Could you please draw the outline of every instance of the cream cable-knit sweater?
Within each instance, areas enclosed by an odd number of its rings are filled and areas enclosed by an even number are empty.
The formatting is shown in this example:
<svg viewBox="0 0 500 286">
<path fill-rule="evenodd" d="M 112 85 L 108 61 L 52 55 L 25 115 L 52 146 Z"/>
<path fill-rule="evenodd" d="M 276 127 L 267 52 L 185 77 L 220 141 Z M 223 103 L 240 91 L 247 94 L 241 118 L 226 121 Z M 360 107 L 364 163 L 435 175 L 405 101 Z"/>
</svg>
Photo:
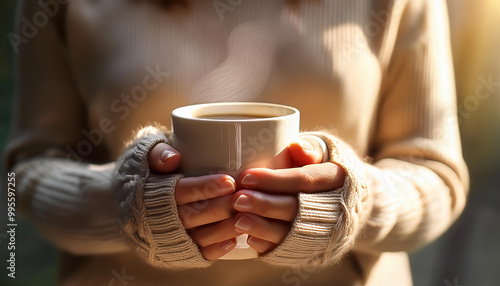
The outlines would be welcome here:
<svg viewBox="0 0 500 286">
<path fill-rule="evenodd" d="M 292 10 L 282 1 L 232 1 L 227 11 L 218 10 L 211 1 L 191 1 L 188 9 L 161 10 L 154 2 L 121 0 L 94 1 L 74 0 L 57 13 L 26 42 L 20 43 L 18 95 L 12 132 L 7 149 L 7 166 L 16 172 L 20 210 L 62 251 L 59 281 L 65 285 L 111 285 L 120 282 L 115 274 L 120 272 L 130 285 L 384 285 L 411 285 L 406 252 L 431 241 L 448 228 L 464 208 L 468 182 L 467 171 L 462 158 L 455 112 L 455 96 L 445 3 L 441 0 L 404 0 L 384 1 L 350 0 L 307 2 Z M 340 164 L 348 171 L 344 187 L 330 192 L 299 195 L 299 212 L 287 239 L 274 250 L 256 260 L 208 262 L 203 258 L 178 219 L 173 193 L 176 182 L 183 174 L 160 175 L 149 173 L 146 154 L 158 142 L 168 142 L 169 114 L 175 107 L 199 102 L 239 100 L 277 102 L 301 109 L 301 126 L 304 131 L 313 131 L 327 143 L 331 160 Z M 42 9 L 36 1 L 23 1 L 23 15 L 29 20 Z M 128 145 L 132 130 L 139 130 Z M 20 34 L 27 29 L 21 21 Z"/>
</svg>

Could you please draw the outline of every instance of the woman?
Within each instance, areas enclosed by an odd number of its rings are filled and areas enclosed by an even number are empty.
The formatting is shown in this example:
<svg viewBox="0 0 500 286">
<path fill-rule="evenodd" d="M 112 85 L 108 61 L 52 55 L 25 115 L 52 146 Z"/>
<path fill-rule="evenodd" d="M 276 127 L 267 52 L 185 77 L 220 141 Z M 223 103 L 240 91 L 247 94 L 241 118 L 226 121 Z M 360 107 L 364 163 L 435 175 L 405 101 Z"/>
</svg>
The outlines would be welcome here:
<svg viewBox="0 0 500 286">
<path fill-rule="evenodd" d="M 7 151 L 7 166 L 16 172 L 22 212 L 62 251 L 59 283 L 66 285 L 135 284 L 142 285 L 370 285 L 411 285 L 411 279 L 406 252 L 429 242 L 444 232 L 463 210 L 468 183 L 467 171 L 462 158 L 455 112 L 455 93 L 444 1 L 280 1 L 159 1 L 114 0 L 110 1 L 72 1 L 64 7 L 53 1 L 50 9 L 28 0 L 22 4 L 24 19 L 35 19 L 37 11 L 57 11 L 29 42 L 20 43 L 17 111 Z M 322 162 L 323 153 L 314 139 L 299 139 L 288 146 L 291 164 L 279 170 L 251 169 L 236 179 L 223 175 L 188 178 L 174 171 L 182 157 L 169 146 L 169 113 L 177 107 L 198 102 L 249 101 L 275 102 L 300 108 L 302 128 L 327 143 L 327 162 Z M 234 248 L 234 238 L 243 232 L 249 234 L 248 244 L 259 252 L 259 259 L 239 261 L 216 260 Z M 193 192 L 209 183 L 216 183 L 219 191 L 197 196 Z M 129 142 L 131 130 L 137 130 Z M 20 33 L 25 29 L 21 20 Z"/>
</svg>

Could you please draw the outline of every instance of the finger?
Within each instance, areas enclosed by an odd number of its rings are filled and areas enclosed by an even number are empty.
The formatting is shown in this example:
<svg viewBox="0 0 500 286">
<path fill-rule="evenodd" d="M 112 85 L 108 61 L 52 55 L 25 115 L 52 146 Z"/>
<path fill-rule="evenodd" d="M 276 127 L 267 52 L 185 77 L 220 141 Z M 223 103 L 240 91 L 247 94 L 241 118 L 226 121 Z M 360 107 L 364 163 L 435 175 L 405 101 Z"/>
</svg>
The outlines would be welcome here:
<svg viewBox="0 0 500 286">
<path fill-rule="evenodd" d="M 205 247 L 209 245 L 221 242 L 227 240 L 232 239 L 240 235 L 234 228 L 234 218 L 230 218 L 225 220 L 208 225 L 202 226 L 188 230 L 188 232 L 192 239 L 197 245 L 201 247 Z"/>
<path fill-rule="evenodd" d="M 232 205 L 233 195 L 226 195 L 224 196 L 202 201 L 199 201 L 188 204 L 178 206 L 179 217 L 186 229 L 190 229 L 195 227 L 212 223 L 226 219 L 230 217 L 235 213 Z"/>
<path fill-rule="evenodd" d="M 281 169 L 294 167 L 291 156 L 289 151 L 289 147 L 287 147 L 284 149 L 274 157 L 267 163 L 266 167 L 272 169 Z"/>
<path fill-rule="evenodd" d="M 241 233 L 245 233 L 252 236 L 277 244 L 281 243 L 291 229 L 291 223 L 260 217 L 260 216 L 248 213 L 239 213 L 234 220 L 234 227 L 237 232 Z"/>
<path fill-rule="evenodd" d="M 159 173 L 168 173 L 172 172 L 177 169 L 179 165 L 181 160 L 181 156 L 179 152 L 169 145 L 165 143 L 157 143 L 153 148 L 148 155 L 148 163 L 152 171 Z"/>
<path fill-rule="evenodd" d="M 321 163 L 323 159 L 325 149 L 320 143 L 321 138 L 311 135 L 302 135 L 301 137 L 293 141 L 284 149 L 269 161 L 266 167 L 272 169 L 281 169 L 288 168 L 305 166 L 305 165 Z"/>
<path fill-rule="evenodd" d="M 276 247 L 276 244 L 256 237 L 250 236 L 247 240 L 248 245 L 260 253 L 266 253 L 270 251 Z"/>
<path fill-rule="evenodd" d="M 231 176 L 222 174 L 217 174 L 213 175 L 209 175 L 197 177 L 186 177 L 179 180 L 176 186 L 175 192 L 176 204 L 181 205 L 213 198 L 233 193 L 236 189 L 236 182 Z"/>
<path fill-rule="evenodd" d="M 295 140 L 289 144 L 288 148 L 291 159 L 294 167 L 321 163 L 323 159 L 323 148 L 317 139 L 316 139 L 310 135 L 306 135 Z"/>
<path fill-rule="evenodd" d="M 200 248 L 200 252 L 201 252 L 205 259 L 213 261 L 223 256 L 232 250 L 236 246 L 235 239 L 230 239 L 232 240 L 228 240 L 217 243 Z"/>
<path fill-rule="evenodd" d="M 242 175 L 241 183 L 244 187 L 257 190 L 266 191 L 266 193 L 272 192 L 294 194 L 301 192 L 317 192 L 333 190 L 343 186 L 345 175 L 344 169 L 336 164 L 327 161 L 327 163 L 307 165 L 303 167 L 275 170 L 263 168 L 257 168 L 246 170 Z"/>
<path fill-rule="evenodd" d="M 236 211 L 252 213 L 264 217 L 291 222 L 295 219 L 298 208 L 298 201 L 296 196 L 292 195 L 276 195 L 264 193 L 253 190 L 241 190 L 233 195 L 233 206 Z"/>
</svg>

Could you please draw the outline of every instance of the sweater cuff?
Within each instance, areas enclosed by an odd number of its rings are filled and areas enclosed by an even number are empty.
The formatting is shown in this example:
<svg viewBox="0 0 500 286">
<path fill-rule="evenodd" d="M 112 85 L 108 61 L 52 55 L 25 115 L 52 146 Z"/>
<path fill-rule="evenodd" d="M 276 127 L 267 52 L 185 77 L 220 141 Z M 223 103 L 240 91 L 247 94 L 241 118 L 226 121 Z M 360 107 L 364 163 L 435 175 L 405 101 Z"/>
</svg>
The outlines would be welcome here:
<svg viewBox="0 0 500 286">
<path fill-rule="evenodd" d="M 131 142 L 127 149 L 118 161 L 116 166 L 114 188 L 122 216 L 122 229 L 135 247 L 150 264 L 161 267 L 174 268 L 192 268 L 209 266 L 211 262 L 204 259 L 197 246 L 188 235 L 179 218 L 174 194 L 176 183 L 183 175 L 177 174 L 169 175 L 151 174 L 147 160 L 149 152 L 155 145 L 162 142 L 167 144 L 167 138 L 164 132 L 155 127 L 145 127 L 138 132 L 135 140 Z"/>
<path fill-rule="evenodd" d="M 346 174 L 343 187 L 328 192 L 308 193 L 299 193 L 299 210 L 290 232 L 283 242 L 268 254 L 261 256 L 262 260 L 272 264 L 285 266 L 296 265 L 325 266 L 337 262 L 351 249 L 368 213 L 371 206 L 371 198 L 368 193 L 365 178 L 365 171 L 363 163 L 348 145 L 330 134 L 320 132 L 306 133 L 323 139 L 328 148 L 330 161 L 339 165 L 345 170 Z"/>
</svg>

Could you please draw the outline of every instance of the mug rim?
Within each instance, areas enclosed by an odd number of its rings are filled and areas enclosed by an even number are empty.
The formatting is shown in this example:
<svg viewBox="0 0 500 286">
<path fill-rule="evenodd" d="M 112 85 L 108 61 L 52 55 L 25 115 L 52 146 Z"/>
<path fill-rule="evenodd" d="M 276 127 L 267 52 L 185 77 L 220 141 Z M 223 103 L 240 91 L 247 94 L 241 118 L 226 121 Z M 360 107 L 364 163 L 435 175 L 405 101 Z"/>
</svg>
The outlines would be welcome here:
<svg viewBox="0 0 500 286">
<path fill-rule="evenodd" d="M 182 106 L 177 108 L 172 111 L 171 116 L 173 118 L 203 122 L 247 122 L 280 120 L 299 115 L 300 113 L 298 109 L 294 107 L 286 105 L 272 103 L 260 102 L 217 102 L 215 103 L 206 103 Z M 252 107 L 250 106 L 259 107 L 278 108 L 289 113 L 287 114 L 281 114 L 274 116 L 270 115 L 269 117 L 255 118 L 236 119 L 208 118 L 198 117 L 192 113 L 202 108 L 219 107 L 223 107 L 226 106 Z M 225 113 L 217 113 L 217 115 L 222 115 Z M 202 115 L 206 117 L 211 115 Z M 234 110 L 233 113 L 227 113 L 234 115 Z"/>
</svg>

